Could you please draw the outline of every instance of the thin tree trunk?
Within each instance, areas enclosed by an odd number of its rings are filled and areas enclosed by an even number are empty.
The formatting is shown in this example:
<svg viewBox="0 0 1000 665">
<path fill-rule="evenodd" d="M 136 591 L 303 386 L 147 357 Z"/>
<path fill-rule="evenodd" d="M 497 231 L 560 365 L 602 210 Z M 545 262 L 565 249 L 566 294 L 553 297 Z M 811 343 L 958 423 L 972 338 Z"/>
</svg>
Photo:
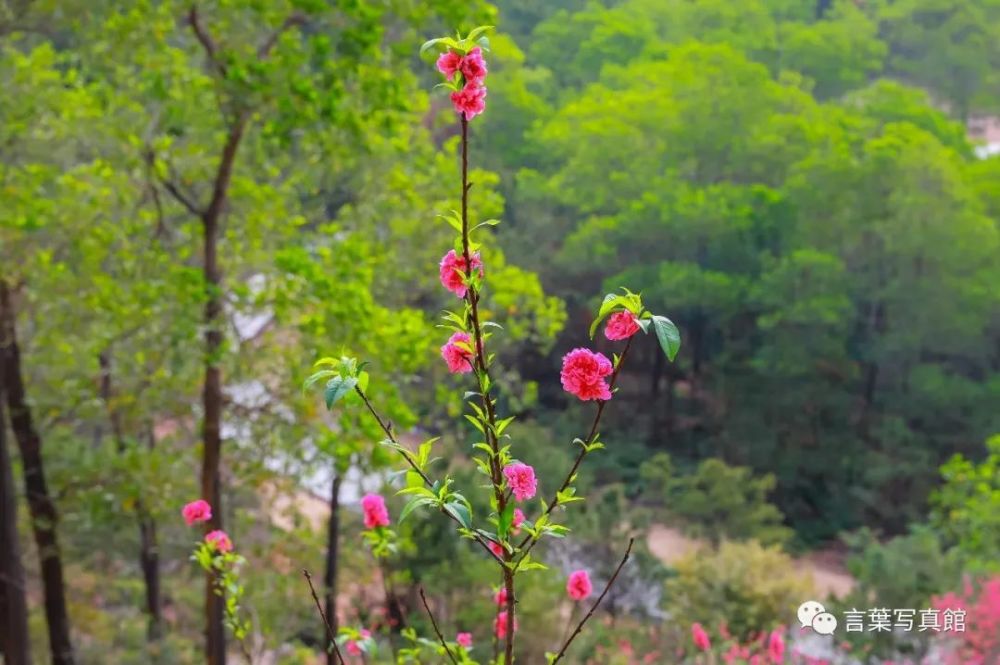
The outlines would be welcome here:
<svg viewBox="0 0 1000 665">
<path fill-rule="evenodd" d="M 3 401 L 2 383 L 0 386 L 0 652 L 6 665 L 30 665 L 30 645 L 28 629 L 27 606 L 25 596 L 25 579 L 18 534 L 16 496 L 11 457 L 7 446 L 6 411 Z M 0 376 L 3 376 L 3 355 L 0 353 Z"/>
<path fill-rule="evenodd" d="M 56 530 L 58 519 L 57 509 L 49 494 L 44 471 L 40 437 L 34 426 L 26 397 L 16 333 L 14 305 L 7 283 L 0 279 L 0 352 L 3 356 L 3 384 L 13 432 L 21 454 L 26 492 L 33 532 L 40 559 L 46 617 L 53 665 L 74 665 L 74 656 L 70 636 L 70 624 L 67 609 L 62 561 Z"/>
<path fill-rule="evenodd" d="M 339 533 L 340 529 L 339 510 L 340 491 L 342 480 L 341 473 L 335 473 L 332 483 L 330 503 L 330 514 L 328 526 L 328 542 L 324 580 L 326 616 L 333 634 L 336 635 L 338 630 L 338 622 L 336 602 L 337 596 L 337 584 L 339 561 Z M 339 659 L 335 653 L 327 651 L 327 665 L 339 665 Z"/>
<path fill-rule="evenodd" d="M 137 508 L 140 542 L 139 560 L 144 582 L 147 618 L 147 641 L 157 641 L 162 636 L 162 618 L 160 598 L 160 583 L 155 521 L 148 513 L 140 496 L 136 502 Z M 101 372 L 100 388 L 101 398 L 105 404 L 118 453 L 122 454 L 127 450 L 121 414 L 114 405 L 114 391 L 110 348 L 100 353 L 98 359 Z M 152 436 L 149 444 L 152 449 Z"/>
<path fill-rule="evenodd" d="M 221 370 L 219 362 L 223 344 L 222 326 L 222 277 L 218 262 L 219 223 L 224 207 L 236 156 L 248 118 L 245 112 L 240 114 L 231 127 L 224 147 L 213 187 L 212 199 L 201 217 L 203 232 L 203 272 L 206 290 L 205 319 L 205 372 L 203 394 L 203 461 L 201 479 L 202 497 L 213 505 L 212 518 L 206 525 L 206 532 L 223 528 L 219 469 L 221 461 L 221 423 L 223 400 Z M 208 572 L 206 579 L 205 601 L 206 607 L 206 653 L 208 665 L 224 665 L 226 660 L 224 624 L 224 597 L 217 593 L 214 573 Z"/>
<path fill-rule="evenodd" d="M 161 638 L 163 633 L 162 626 L 162 609 L 160 586 L 160 572 L 155 519 L 147 514 L 140 514 L 139 522 L 140 536 L 140 563 L 142 570 L 146 594 L 146 609 L 148 617 L 147 634 L 147 640 L 152 642 Z"/>
</svg>

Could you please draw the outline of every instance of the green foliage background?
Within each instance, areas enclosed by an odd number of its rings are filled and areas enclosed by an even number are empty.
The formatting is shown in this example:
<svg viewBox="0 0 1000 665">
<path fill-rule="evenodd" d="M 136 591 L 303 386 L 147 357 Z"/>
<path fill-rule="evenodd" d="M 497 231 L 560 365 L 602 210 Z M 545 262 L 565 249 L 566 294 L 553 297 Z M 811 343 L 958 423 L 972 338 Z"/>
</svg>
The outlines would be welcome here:
<svg viewBox="0 0 1000 665">
<path fill-rule="evenodd" d="M 1000 568 L 997 439 L 1000 424 L 1000 156 L 978 157 L 967 127 L 1000 112 L 1000 3 L 995 0 L 714 0 L 345 2 L 213 0 L 198 3 L 229 70 L 220 80 L 186 23 L 187 1 L 1 0 L 0 5 L 0 278 L 17 288 L 26 379 L 61 520 L 71 614 L 82 663 L 185 663 L 199 660 L 199 578 L 187 562 L 192 536 L 178 525 L 178 508 L 196 494 L 203 286 L 197 220 L 164 186 L 169 181 L 193 199 L 207 196 L 229 117 L 251 113 L 225 213 L 222 246 L 227 328 L 222 364 L 229 392 L 224 470 L 229 528 L 251 562 L 246 585 L 262 649 L 286 663 L 310 662 L 322 637 L 295 570 L 322 566 L 326 535 L 293 504 L 280 527 L 264 489 L 295 498 L 309 477 L 357 471 L 374 490 L 391 467 L 374 423 L 356 411 L 328 413 L 299 387 L 316 357 L 345 351 L 371 361 L 372 393 L 401 432 L 416 427 L 442 436 L 448 466 L 474 484 L 457 386 L 435 355 L 444 340 L 432 317 L 450 302 L 437 283 L 437 264 L 451 237 L 436 215 L 459 206 L 456 123 L 445 98 L 430 92 L 433 65 L 415 54 L 428 35 L 492 23 L 488 111 L 472 124 L 472 220 L 503 219 L 484 258 L 491 279 L 484 314 L 503 325 L 501 396 L 504 410 L 521 416 L 515 435 L 532 454 L 543 487 L 565 468 L 585 410 L 562 391 L 557 374 L 562 353 L 584 344 L 598 295 L 626 284 L 680 325 L 685 345 L 671 366 L 653 342 L 638 347 L 602 430 L 607 447 L 579 480 L 593 500 L 568 518 L 594 569 L 607 576 L 626 537 L 662 521 L 723 546 L 713 559 L 672 570 L 643 550 L 638 575 L 666 591 L 654 604 L 696 620 L 736 619 L 718 594 L 747 593 L 746 632 L 789 622 L 786 594 L 755 584 L 697 593 L 732 558 L 758 570 L 784 566 L 781 553 L 727 540 L 762 541 L 800 552 L 848 537 L 856 598 L 918 604 L 956 585 L 959 577 Z M 445 620 L 489 644 L 491 580 L 486 562 L 435 520 L 407 522 L 394 580 L 405 593 L 412 623 L 427 632 L 413 592 L 419 582 L 433 594 Z M 139 510 L 159 522 L 168 633 L 154 645 L 144 639 L 135 521 Z M 377 581 L 360 547 L 358 517 L 347 507 L 343 561 L 346 620 L 366 622 L 379 599 L 366 595 Z M 561 634 L 559 566 L 538 574 L 537 596 L 525 599 L 522 622 L 539 628 L 520 656 L 533 663 Z M 685 641 L 634 609 L 637 644 Z M 307 28 L 282 33 L 265 62 L 255 49 L 290 14 L 304 15 Z M 598 626 L 577 657 L 603 658 L 616 633 Z M 43 616 L 34 602 L 31 630 L 37 657 L 45 656 Z M 115 389 L 110 402 L 100 394 L 101 354 L 109 356 Z M 39 585 L 25 515 L 22 541 L 31 590 Z M 266 326 L 242 336 L 243 319 L 264 315 Z M 913 573 L 890 584 L 888 570 Z"/>
</svg>

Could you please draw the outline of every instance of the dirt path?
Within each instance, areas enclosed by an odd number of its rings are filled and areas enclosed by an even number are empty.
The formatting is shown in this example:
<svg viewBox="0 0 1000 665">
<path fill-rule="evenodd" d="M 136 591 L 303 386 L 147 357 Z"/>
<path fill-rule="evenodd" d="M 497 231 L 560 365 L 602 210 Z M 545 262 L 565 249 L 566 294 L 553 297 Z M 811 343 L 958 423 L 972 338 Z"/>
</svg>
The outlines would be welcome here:
<svg viewBox="0 0 1000 665">
<path fill-rule="evenodd" d="M 796 567 L 802 574 L 811 576 L 816 590 L 822 598 L 830 594 L 841 599 L 850 592 L 855 581 L 843 566 L 839 556 L 832 552 L 821 551 L 796 559 Z M 704 541 L 687 537 L 677 529 L 660 524 L 655 524 L 650 527 L 647 538 L 647 544 L 651 552 L 665 563 L 670 564 L 691 553 L 707 545 Z"/>
</svg>

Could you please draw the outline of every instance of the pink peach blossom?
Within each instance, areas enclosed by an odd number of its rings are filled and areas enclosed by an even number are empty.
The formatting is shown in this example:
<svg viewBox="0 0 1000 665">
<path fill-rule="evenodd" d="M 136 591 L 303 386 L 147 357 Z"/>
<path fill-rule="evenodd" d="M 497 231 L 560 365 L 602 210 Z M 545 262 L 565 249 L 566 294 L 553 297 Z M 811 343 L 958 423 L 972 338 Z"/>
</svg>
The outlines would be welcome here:
<svg viewBox="0 0 1000 665">
<path fill-rule="evenodd" d="M 702 651 L 708 651 L 711 647 L 710 638 L 700 623 L 695 622 L 691 627 L 693 641 L 696 647 L 697 648 Z"/>
<path fill-rule="evenodd" d="M 608 340 L 614 341 L 625 339 L 630 337 L 640 330 L 636 317 L 632 312 L 626 311 L 622 311 L 612 314 L 609 318 L 605 328 L 605 334 Z"/>
<path fill-rule="evenodd" d="M 467 649 L 472 647 L 472 637 L 471 633 L 467 632 L 459 632 L 456 636 L 456 642 L 462 647 Z"/>
<path fill-rule="evenodd" d="M 352 640 L 345 642 L 345 650 L 349 653 L 347 654 L 358 656 L 362 654 L 362 650 L 358 643 Z"/>
<path fill-rule="evenodd" d="M 580 601 L 585 599 L 591 595 L 593 589 L 592 584 L 587 571 L 581 569 L 572 572 L 568 578 L 566 587 L 568 595 L 575 601 Z"/>
<path fill-rule="evenodd" d="M 603 354 L 594 352 L 584 348 L 577 348 L 564 355 L 561 373 L 561 382 L 564 389 L 584 401 L 593 400 L 599 400 L 603 401 L 611 399 L 610 388 L 603 378 L 613 373 L 613 365 Z"/>
<path fill-rule="evenodd" d="M 451 93 L 451 100 L 455 111 L 460 114 L 464 115 L 465 120 L 467 121 L 482 113 L 485 109 L 485 100 L 487 92 L 487 88 L 474 82 L 470 82 L 465 84 L 462 90 Z"/>
<path fill-rule="evenodd" d="M 465 348 L 460 347 L 458 343 L 464 343 L 467 347 L 471 348 L 472 342 L 469 334 L 464 332 L 455 332 L 449 339 L 447 343 L 441 347 L 440 352 L 447 364 L 448 368 L 451 373 L 467 373 L 473 371 L 473 356 L 471 352 Z"/>
<path fill-rule="evenodd" d="M 508 597 L 506 587 L 501 587 L 494 593 L 494 601 L 497 606 L 502 607 L 506 606 Z"/>
<path fill-rule="evenodd" d="M 202 499 L 198 499 L 185 505 L 182 510 L 182 515 L 187 525 L 191 526 L 196 523 L 209 521 L 212 517 L 212 510 L 210 504 L 206 501 Z"/>
<path fill-rule="evenodd" d="M 381 495 L 369 493 L 362 498 L 361 504 L 364 516 L 364 523 L 366 528 L 371 529 L 378 527 L 388 526 L 390 522 L 388 511 L 384 499 Z"/>
<path fill-rule="evenodd" d="M 462 57 L 457 53 L 450 50 L 441 54 L 437 60 L 436 65 L 438 70 L 450 81 L 457 70 L 458 71 L 462 63 Z"/>
<path fill-rule="evenodd" d="M 785 643 L 781 631 L 777 630 L 773 630 L 770 634 L 767 646 L 768 650 L 768 654 L 773 663 L 777 665 L 781 665 L 784 661 Z"/>
<path fill-rule="evenodd" d="M 511 531 L 513 535 L 518 535 L 521 531 L 520 527 L 525 519 L 525 515 L 523 511 L 519 508 L 515 508 L 513 512 L 512 524 L 511 527 L 512 527 Z"/>
<path fill-rule="evenodd" d="M 537 488 L 537 483 L 534 470 L 531 466 L 519 462 L 515 462 L 506 466 L 502 471 L 514 496 L 517 501 L 523 501 L 531 499 L 535 495 Z"/>
<path fill-rule="evenodd" d="M 233 545 L 229 536 L 223 530 L 215 530 L 206 534 L 204 541 L 210 546 L 221 553 L 227 553 L 232 551 Z"/>
<path fill-rule="evenodd" d="M 503 610 L 498 613 L 494 621 L 494 633 L 498 639 L 504 639 L 506 636 L 509 629 L 516 633 L 518 626 L 517 621 L 515 617 L 512 627 L 507 611 Z"/>
<path fill-rule="evenodd" d="M 467 288 L 464 282 L 468 272 L 468 266 L 463 256 L 456 254 L 455 250 L 450 250 L 441 260 L 439 266 L 439 275 L 442 285 L 461 299 L 465 296 Z M 471 266 L 474 271 L 478 269 L 479 275 L 483 276 L 482 262 L 478 252 L 471 255 Z"/>
<path fill-rule="evenodd" d="M 466 82 L 481 85 L 487 74 L 487 67 L 482 55 L 481 48 L 477 46 L 470 50 L 468 54 L 462 59 L 459 68 Z"/>
<path fill-rule="evenodd" d="M 498 558 L 503 558 L 504 550 L 503 546 L 496 542 L 492 541 L 488 541 L 488 546 L 491 552 Z"/>
</svg>

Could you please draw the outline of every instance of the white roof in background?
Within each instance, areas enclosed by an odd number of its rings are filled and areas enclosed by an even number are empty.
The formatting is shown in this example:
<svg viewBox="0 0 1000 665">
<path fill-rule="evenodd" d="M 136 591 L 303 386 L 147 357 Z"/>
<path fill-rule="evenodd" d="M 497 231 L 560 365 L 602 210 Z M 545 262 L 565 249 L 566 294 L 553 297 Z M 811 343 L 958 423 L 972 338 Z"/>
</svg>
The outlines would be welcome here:
<svg viewBox="0 0 1000 665">
<path fill-rule="evenodd" d="M 980 159 L 985 159 L 994 155 L 1000 154 L 1000 142 L 994 142 L 976 146 L 974 150 L 975 155 Z"/>
</svg>

